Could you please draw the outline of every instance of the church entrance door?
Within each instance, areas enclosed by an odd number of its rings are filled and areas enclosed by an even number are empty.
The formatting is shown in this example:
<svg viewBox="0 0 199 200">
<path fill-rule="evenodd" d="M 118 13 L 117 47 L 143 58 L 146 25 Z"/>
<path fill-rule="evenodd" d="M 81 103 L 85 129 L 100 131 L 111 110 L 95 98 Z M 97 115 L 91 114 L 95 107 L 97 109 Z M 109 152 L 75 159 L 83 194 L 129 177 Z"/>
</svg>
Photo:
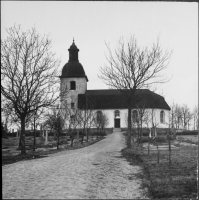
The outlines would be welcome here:
<svg viewBox="0 0 199 200">
<path fill-rule="evenodd" d="M 120 128 L 120 118 L 115 118 L 115 128 Z"/>
</svg>

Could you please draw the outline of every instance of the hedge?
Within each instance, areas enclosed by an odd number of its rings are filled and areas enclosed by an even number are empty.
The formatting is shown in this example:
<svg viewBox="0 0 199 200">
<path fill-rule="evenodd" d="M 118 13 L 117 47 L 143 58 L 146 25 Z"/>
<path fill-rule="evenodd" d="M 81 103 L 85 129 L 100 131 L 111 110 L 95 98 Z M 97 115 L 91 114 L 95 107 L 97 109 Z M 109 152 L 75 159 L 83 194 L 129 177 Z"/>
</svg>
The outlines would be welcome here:
<svg viewBox="0 0 199 200">
<path fill-rule="evenodd" d="M 198 135 L 199 130 L 198 132 L 197 130 L 195 131 L 186 130 L 181 132 L 176 132 L 176 135 Z"/>
</svg>

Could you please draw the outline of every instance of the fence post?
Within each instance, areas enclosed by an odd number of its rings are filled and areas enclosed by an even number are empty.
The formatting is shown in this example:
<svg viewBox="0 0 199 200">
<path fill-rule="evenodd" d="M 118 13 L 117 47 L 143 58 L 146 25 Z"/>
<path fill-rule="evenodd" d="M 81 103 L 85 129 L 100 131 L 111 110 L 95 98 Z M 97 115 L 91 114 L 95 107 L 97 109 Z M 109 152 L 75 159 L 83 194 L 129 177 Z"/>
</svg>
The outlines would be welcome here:
<svg viewBox="0 0 199 200">
<path fill-rule="evenodd" d="M 48 144 L 48 130 L 45 130 L 46 133 L 45 138 L 45 144 Z"/>
<path fill-rule="evenodd" d="M 148 155 L 150 151 L 150 147 L 151 137 L 151 129 L 149 129 L 149 135 L 148 148 Z"/>
<path fill-rule="evenodd" d="M 158 159 L 157 163 L 159 163 L 159 156 L 160 152 L 159 154 L 158 142 L 156 143 L 157 145 L 157 149 Z"/>
<path fill-rule="evenodd" d="M 18 139 L 19 135 L 19 129 L 17 129 L 16 136 Z"/>
<path fill-rule="evenodd" d="M 45 135 L 45 130 L 46 129 L 42 128 L 42 136 L 44 139 Z"/>
<path fill-rule="evenodd" d="M 151 138 L 149 138 L 148 145 L 148 155 L 150 152 L 150 148 Z"/>
<path fill-rule="evenodd" d="M 79 130 L 77 130 L 77 141 L 79 144 Z"/>
<path fill-rule="evenodd" d="M 169 133 L 168 137 L 169 141 L 169 167 L 171 164 L 171 148 L 170 135 L 170 130 L 169 128 Z"/>
</svg>

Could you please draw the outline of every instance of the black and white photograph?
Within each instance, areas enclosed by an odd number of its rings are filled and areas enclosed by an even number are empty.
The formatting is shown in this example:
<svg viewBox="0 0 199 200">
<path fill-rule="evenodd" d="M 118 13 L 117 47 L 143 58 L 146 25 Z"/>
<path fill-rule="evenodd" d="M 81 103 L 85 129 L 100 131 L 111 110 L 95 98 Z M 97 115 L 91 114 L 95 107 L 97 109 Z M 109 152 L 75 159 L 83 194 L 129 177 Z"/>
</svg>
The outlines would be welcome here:
<svg viewBox="0 0 199 200">
<path fill-rule="evenodd" d="M 2 177 L 2 199 L 198 199 L 198 163 L 199 124 L 198 99 L 198 2 L 146 1 L 1 1 L 1 119 Z"/>
</svg>

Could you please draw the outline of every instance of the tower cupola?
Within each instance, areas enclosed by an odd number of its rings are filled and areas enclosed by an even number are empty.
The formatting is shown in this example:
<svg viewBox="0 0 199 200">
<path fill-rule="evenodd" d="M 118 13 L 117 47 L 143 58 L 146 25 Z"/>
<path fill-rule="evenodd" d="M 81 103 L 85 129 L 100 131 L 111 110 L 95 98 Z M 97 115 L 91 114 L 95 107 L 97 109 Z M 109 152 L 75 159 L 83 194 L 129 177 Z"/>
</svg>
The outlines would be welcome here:
<svg viewBox="0 0 199 200">
<path fill-rule="evenodd" d="M 88 83 L 88 79 L 85 73 L 84 69 L 82 65 L 79 61 L 78 58 L 78 54 L 79 50 L 75 44 L 74 40 L 73 38 L 73 42 L 69 49 L 68 48 L 69 54 L 69 60 L 64 66 L 62 70 L 62 74 L 61 74 L 60 78 L 80 78 L 84 77 Z"/>
</svg>

